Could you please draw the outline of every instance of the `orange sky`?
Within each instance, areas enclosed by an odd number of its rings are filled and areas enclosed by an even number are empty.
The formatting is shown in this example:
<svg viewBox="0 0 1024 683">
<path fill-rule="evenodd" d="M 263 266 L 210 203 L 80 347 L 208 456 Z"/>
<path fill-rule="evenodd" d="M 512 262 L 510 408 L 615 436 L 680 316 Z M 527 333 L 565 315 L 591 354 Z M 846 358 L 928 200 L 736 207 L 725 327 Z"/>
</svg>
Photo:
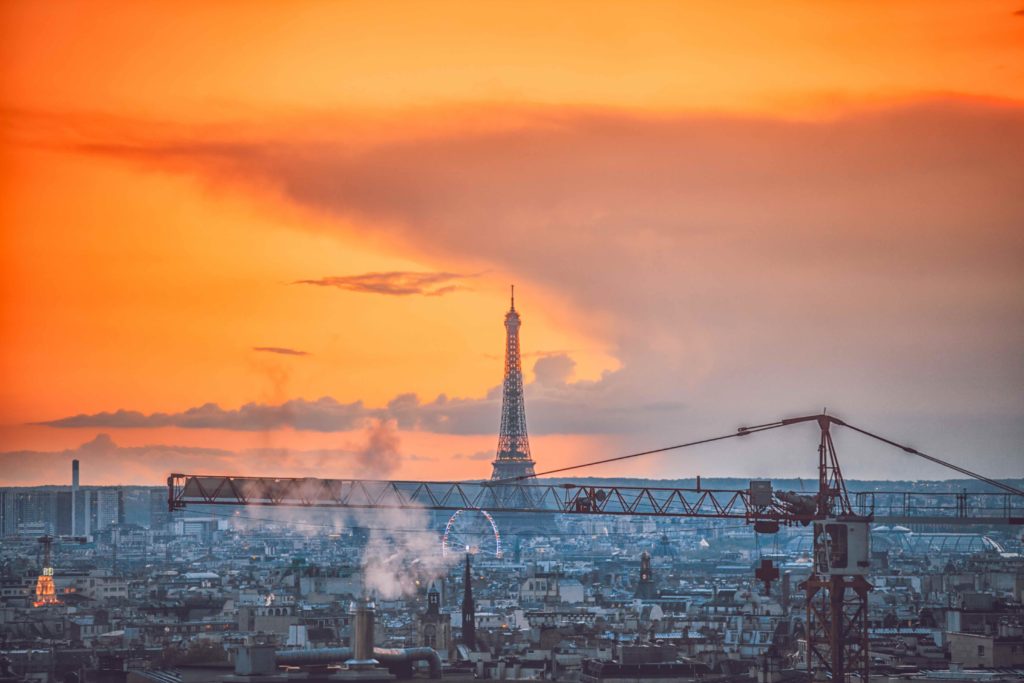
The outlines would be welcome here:
<svg viewBox="0 0 1024 683">
<path fill-rule="evenodd" d="M 447 478 L 487 475 L 499 417 L 491 390 L 500 380 L 507 284 L 519 283 L 528 382 L 541 359 L 527 411 L 540 468 L 657 445 L 831 403 L 853 423 L 859 415 L 949 455 L 982 449 L 991 474 L 1020 471 L 1022 310 L 1020 148 L 1024 94 L 1024 17 L 1021 2 L 733 2 L 725 10 L 706 3 L 111 3 L 25 2 L 0 5 L 0 325 L 0 451 L 8 451 L 0 484 L 51 481 L 70 455 L 54 456 L 44 471 L 24 451 L 64 452 L 107 432 L 119 446 L 165 445 L 227 449 L 360 450 L 374 417 L 330 430 L 199 428 L 94 419 L 87 428 L 32 424 L 106 412 L 177 413 L 212 402 L 226 410 L 325 397 L 377 411 L 401 394 L 464 399 L 456 414 L 439 404 L 395 424 L 405 457 L 392 476 Z M 442 274 L 440 295 L 385 295 L 295 282 L 393 272 Z M 85 472 L 88 482 L 159 481 L 177 456 L 138 462 L 138 455 L 112 450 Z M 632 465 L 628 473 L 670 476 L 700 473 L 659 460 Z M 835 322 L 781 302 L 817 295 Z M 238 454 L 224 464 L 271 473 L 276 462 Z M 764 468 L 753 456 L 723 465 L 721 474 L 747 474 Z M 357 475 L 350 464 L 327 462 L 334 475 Z M 297 459 L 282 474 L 320 469 Z M 913 466 L 859 475 L 908 475 Z M 266 347 L 300 350 L 305 356 L 253 350 Z"/>
</svg>

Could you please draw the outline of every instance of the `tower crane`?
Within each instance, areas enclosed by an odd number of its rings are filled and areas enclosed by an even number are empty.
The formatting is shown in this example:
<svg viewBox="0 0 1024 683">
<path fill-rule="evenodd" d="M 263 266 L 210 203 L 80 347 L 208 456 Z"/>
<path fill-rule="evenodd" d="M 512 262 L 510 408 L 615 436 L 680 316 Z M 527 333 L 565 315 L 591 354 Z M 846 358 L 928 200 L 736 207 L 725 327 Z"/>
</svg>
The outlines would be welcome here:
<svg viewBox="0 0 1024 683">
<path fill-rule="evenodd" d="M 823 412 L 739 429 L 734 433 L 632 454 L 498 480 L 454 482 L 404 481 L 377 481 L 354 479 L 282 478 L 172 474 L 168 477 L 168 505 L 172 511 L 195 505 L 291 506 L 309 508 L 457 510 L 475 508 L 498 512 L 555 512 L 573 515 L 627 515 L 733 519 L 746 521 L 758 533 L 776 533 L 784 526 L 812 526 L 813 561 L 811 574 L 802 585 L 806 595 L 807 669 L 843 682 L 849 673 L 869 681 L 867 602 L 870 590 L 870 528 L 872 521 L 953 524 L 985 523 L 1024 524 L 1024 491 L 861 429 Z M 694 488 L 602 485 L 565 482 L 554 484 L 529 484 L 538 477 L 734 438 L 744 438 L 761 431 L 809 423 L 818 425 L 818 490 L 806 493 L 775 491 L 770 480 L 755 480 L 744 490 L 702 488 L 699 476 Z M 851 500 L 839 463 L 831 432 L 834 426 L 844 427 L 999 488 L 995 504 L 971 508 L 958 493 L 955 507 L 913 502 L 909 492 L 884 492 L 882 514 L 876 515 L 875 494 L 859 494 Z M 754 574 L 767 588 L 780 574 L 767 558 Z"/>
</svg>

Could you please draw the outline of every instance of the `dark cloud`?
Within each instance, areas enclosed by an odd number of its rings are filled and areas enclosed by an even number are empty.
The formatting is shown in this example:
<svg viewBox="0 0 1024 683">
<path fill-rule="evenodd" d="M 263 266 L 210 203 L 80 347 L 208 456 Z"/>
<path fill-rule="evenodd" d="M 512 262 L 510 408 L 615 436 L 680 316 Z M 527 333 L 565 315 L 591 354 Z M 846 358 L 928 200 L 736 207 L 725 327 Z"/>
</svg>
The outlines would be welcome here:
<svg viewBox="0 0 1024 683">
<path fill-rule="evenodd" d="M 561 386 L 566 384 L 574 371 L 576 363 L 567 354 L 556 354 L 542 357 L 537 359 L 534 364 L 534 372 L 537 383 L 544 386 Z"/>
<path fill-rule="evenodd" d="M 117 447 L 112 438 L 109 434 L 99 434 L 92 440 L 84 443 L 77 449 L 81 453 L 102 453 L 111 451 L 116 449 Z"/>
<path fill-rule="evenodd" d="M 479 451 L 471 454 L 454 454 L 453 459 L 459 460 L 482 461 L 492 461 L 495 457 L 495 451 Z"/>
<path fill-rule="evenodd" d="M 456 273 L 440 272 L 433 273 L 421 272 L 394 271 L 392 272 L 377 272 L 346 276 L 334 276 L 311 280 L 300 280 L 293 283 L 333 287 L 355 292 L 399 296 L 418 295 L 439 296 L 463 289 L 460 281 L 470 276 Z"/>
<path fill-rule="evenodd" d="M 361 401 L 345 404 L 327 396 L 313 401 L 297 399 L 278 404 L 249 403 L 236 410 L 228 410 L 211 403 L 176 413 L 145 413 L 125 410 L 67 417 L 39 423 L 44 426 L 59 428 L 123 428 L 172 427 L 245 431 L 259 431 L 286 428 L 303 431 L 341 432 L 370 427 L 379 431 L 381 422 L 399 429 L 458 435 L 496 434 L 498 428 L 502 387 L 496 386 L 480 398 L 452 398 L 442 394 L 427 402 L 412 393 L 398 395 L 381 408 L 366 407 Z M 569 382 L 575 363 L 568 355 L 559 354 L 538 358 L 533 365 L 537 381 L 525 385 L 530 431 L 536 435 L 637 433 L 662 420 L 665 412 L 682 408 L 682 403 L 635 400 L 621 372 L 607 373 L 600 380 Z"/>
<path fill-rule="evenodd" d="M 305 351 L 282 347 L 253 347 L 253 351 L 295 356 L 306 356 L 310 354 Z"/>
<path fill-rule="evenodd" d="M 946 452 L 972 453 L 995 468 L 1018 469 L 1024 421 L 1024 295 L 1024 164 L 1024 107 L 1009 103 L 947 99 L 862 111 L 828 120 L 804 121 L 693 115 L 649 117 L 616 111 L 546 108 L 517 112 L 516 124 L 502 129 L 364 142 L 288 139 L 278 126 L 240 141 L 214 133 L 151 130 L 145 135 L 108 136 L 76 150 L 120 158 L 163 171 L 190 173 L 261 200 L 270 186 L 287 202 L 340 219 L 338 228 L 400 244 L 445 263 L 482 263 L 554 293 L 574 315 L 565 324 L 605 340 L 622 367 L 596 382 L 561 383 L 558 365 L 540 369 L 550 383 L 531 386 L 527 409 L 531 433 L 607 432 L 640 435 L 656 444 L 679 434 L 734 428 L 741 421 L 824 405 L 917 443 L 942 443 Z M 494 433 L 498 398 L 423 400 L 398 396 L 388 410 L 400 426 L 458 433 Z M 530 310 L 524 310 L 523 344 L 529 346 Z"/>
<path fill-rule="evenodd" d="M 188 429 L 220 429 L 244 431 L 263 431 L 284 428 L 321 432 L 346 431 L 360 427 L 365 419 L 376 414 L 368 410 L 359 401 L 345 404 L 326 396 L 314 401 L 298 399 L 275 405 L 248 403 L 235 410 L 224 409 L 214 403 L 209 403 L 177 413 L 145 413 L 124 410 L 81 415 L 37 423 L 44 426 L 63 428 L 137 428 L 178 427 Z"/>
</svg>

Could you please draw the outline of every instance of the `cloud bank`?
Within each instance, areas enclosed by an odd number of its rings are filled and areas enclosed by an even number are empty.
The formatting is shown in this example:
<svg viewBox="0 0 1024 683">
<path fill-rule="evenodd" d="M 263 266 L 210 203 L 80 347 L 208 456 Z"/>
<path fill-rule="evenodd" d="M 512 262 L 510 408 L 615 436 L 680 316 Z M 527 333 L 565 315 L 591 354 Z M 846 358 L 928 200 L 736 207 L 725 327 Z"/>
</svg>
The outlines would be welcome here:
<svg viewBox="0 0 1024 683">
<path fill-rule="evenodd" d="M 371 424 L 390 425 L 397 429 L 460 435 L 488 435 L 497 432 L 501 396 L 499 387 L 495 387 L 484 396 L 476 398 L 449 398 L 443 394 L 427 402 L 412 393 L 398 395 L 381 408 L 368 407 L 361 402 L 342 403 L 329 396 L 314 400 L 296 399 L 277 404 L 250 403 L 233 410 L 209 403 L 177 413 L 145 413 L 129 410 L 76 415 L 38 423 L 43 426 L 66 429 L 129 429 L 175 427 L 187 429 L 210 429 L 252 432 L 282 429 L 317 432 L 345 432 Z M 536 380 L 525 387 L 531 434 L 635 433 L 657 422 L 665 411 L 679 410 L 683 405 L 676 403 L 633 403 L 617 389 L 623 382 L 622 373 L 606 373 L 601 380 L 569 382 L 575 363 L 567 354 L 555 354 L 539 358 L 533 363 Z M 387 459 L 385 433 L 381 432 L 377 450 Z"/>
<path fill-rule="evenodd" d="M 312 401 L 297 399 L 274 405 L 269 404 L 249 403 L 233 410 L 222 408 L 214 403 L 208 403 L 177 413 L 144 413 L 132 410 L 84 414 L 38 423 L 44 426 L 63 428 L 140 428 L 177 427 L 188 429 L 220 429 L 244 431 L 263 431 L 282 428 L 313 431 L 346 431 L 361 426 L 364 420 L 375 415 L 375 411 L 368 411 L 360 401 L 344 404 L 327 397 Z"/>
</svg>

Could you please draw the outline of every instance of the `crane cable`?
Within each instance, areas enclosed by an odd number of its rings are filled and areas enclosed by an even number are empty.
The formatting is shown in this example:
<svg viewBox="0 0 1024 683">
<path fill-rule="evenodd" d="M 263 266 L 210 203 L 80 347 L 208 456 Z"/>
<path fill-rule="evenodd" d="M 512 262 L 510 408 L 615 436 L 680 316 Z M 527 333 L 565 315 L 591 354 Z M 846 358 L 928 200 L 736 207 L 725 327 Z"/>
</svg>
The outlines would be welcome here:
<svg viewBox="0 0 1024 683">
<path fill-rule="evenodd" d="M 734 438 L 808 421 L 813 418 L 822 417 L 833 423 L 920 457 L 990 485 L 1012 495 L 1024 496 L 1024 490 L 975 472 L 857 427 L 835 417 L 824 415 L 802 418 L 788 419 L 747 427 L 741 427 L 735 432 L 728 434 L 665 447 L 638 452 L 520 476 L 483 482 L 483 486 L 493 486 L 518 482 L 528 479 L 610 463 Z"/>
<path fill-rule="evenodd" d="M 741 427 L 736 432 L 728 434 L 670 446 L 574 465 L 520 476 L 482 482 L 483 486 L 492 486 L 512 483 L 543 476 L 609 463 L 680 449 L 743 436 L 784 426 L 782 421 L 751 427 Z"/>
<path fill-rule="evenodd" d="M 1024 490 L 966 469 L 955 464 L 927 454 L 916 449 L 893 441 L 881 436 L 849 424 L 835 418 L 832 418 L 835 423 L 864 435 L 900 449 L 904 451 L 943 466 L 1000 489 L 1007 493 L 1024 497 Z"/>
</svg>

